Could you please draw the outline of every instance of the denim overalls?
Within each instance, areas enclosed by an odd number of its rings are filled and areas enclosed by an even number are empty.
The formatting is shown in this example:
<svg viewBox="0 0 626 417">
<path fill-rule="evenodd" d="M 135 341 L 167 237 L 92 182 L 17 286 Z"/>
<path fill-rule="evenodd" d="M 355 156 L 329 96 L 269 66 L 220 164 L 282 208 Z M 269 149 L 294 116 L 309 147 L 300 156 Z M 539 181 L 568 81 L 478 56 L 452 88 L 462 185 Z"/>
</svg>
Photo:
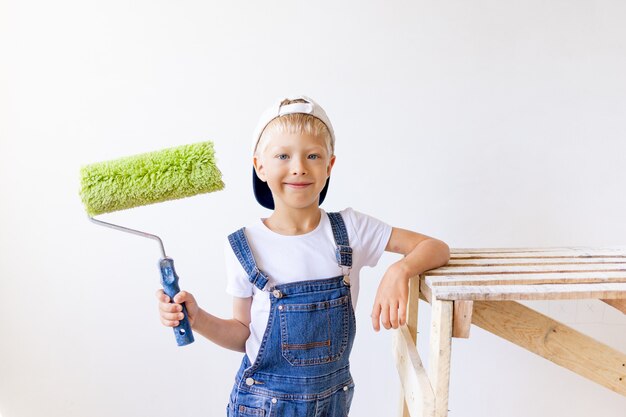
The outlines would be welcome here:
<svg viewBox="0 0 626 417">
<path fill-rule="evenodd" d="M 251 364 L 246 354 L 237 374 L 227 411 L 228 417 L 260 416 L 265 417 L 347 417 L 352 399 L 354 386 L 349 367 L 349 356 L 355 336 L 356 325 L 351 299 L 349 273 L 352 263 L 352 251 L 343 219 L 339 213 L 328 213 L 335 241 L 337 261 L 344 271 L 344 275 L 326 279 L 320 279 L 283 284 L 265 289 L 268 279 L 267 275 L 258 269 L 242 228 L 228 237 L 230 244 L 253 285 L 262 290 L 267 291 L 271 304 L 268 322 L 255 363 Z"/>
</svg>

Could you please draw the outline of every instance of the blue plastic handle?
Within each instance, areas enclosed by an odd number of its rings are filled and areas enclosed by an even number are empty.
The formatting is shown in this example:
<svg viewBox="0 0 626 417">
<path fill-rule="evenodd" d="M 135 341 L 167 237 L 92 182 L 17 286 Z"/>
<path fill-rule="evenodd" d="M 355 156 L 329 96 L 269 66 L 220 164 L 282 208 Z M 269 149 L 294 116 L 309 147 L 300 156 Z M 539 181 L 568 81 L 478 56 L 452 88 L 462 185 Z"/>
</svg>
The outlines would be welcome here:
<svg viewBox="0 0 626 417">
<path fill-rule="evenodd" d="M 174 268 L 173 259 L 169 258 L 160 259 L 159 265 L 161 273 L 162 279 L 161 283 L 164 289 L 164 292 L 170 297 L 171 303 L 176 294 L 181 291 L 180 290 L 178 283 L 179 278 L 176 273 Z M 184 319 L 179 321 L 179 326 L 173 328 L 173 329 L 178 346 L 184 346 L 194 342 L 194 338 L 188 318 L 186 307 L 183 302 L 182 307 L 182 311 L 184 315 Z"/>
</svg>

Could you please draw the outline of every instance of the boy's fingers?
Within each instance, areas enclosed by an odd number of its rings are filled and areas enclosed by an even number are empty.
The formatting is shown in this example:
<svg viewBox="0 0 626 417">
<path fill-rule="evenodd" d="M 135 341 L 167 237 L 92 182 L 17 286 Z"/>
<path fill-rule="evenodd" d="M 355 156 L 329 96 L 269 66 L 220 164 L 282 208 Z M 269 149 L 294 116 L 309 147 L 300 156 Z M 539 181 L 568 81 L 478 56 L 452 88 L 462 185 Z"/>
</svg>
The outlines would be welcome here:
<svg viewBox="0 0 626 417">
<path fill-rule="evenodd" d="M 170 301 L 169 297 L 164 293 L 163 289 L 159 289 L 158 291 L 157 289 L 156 295 L 157 299 L 162 302 L 167 303 Z"/>
<path fill-rule="evenodd" d="M 406 322 L 406 302 L 401 301 L 400 303 L 399 310 L 399 318 L 398 316 L 400 326 L 404 325 Z"/>
<path fill-rule="evenodd" d="M 162 320 L 171 321 L 176 321 L 181 320 L 185 317 L 184 316 L 182 312 L 175 311 L 177 312 L 162 312 L 161 315 Z"/>
<path fill-rule="evenodd" d="M 185 303 L 183 302 L 193 301 L 193 297 L 192 295 L 185 291 L 181 291 L 175 295 L 174 298 L 174 302 L 180 304 Z"/>
<path fill-rule="evenodd" d="M 159 303 L 159 310 L 165 313 L 174 313 L 181 312 L 183 307 L 179 304 L 172 303 L 166 302 L 163 302 Z"/>
<path fill-rule="evenodd" d="M 176 304 L 181 304 L 185 302 L 194 301 L 193 296 L 185 291 L 181 291 L 174 296 L 173 300 L 170 300 L 170 297 L 160 288 L 156 293 L 157 299 L 162 303 L 171 303 L 172 301 Z"/>
<path fill-rule="evenodd" d="M 381 308 L 379 304 L 375 305 L 371 315 L 373 329 L 377 332 L 380 330 L 380 322 L 379 324 L 380 312 Z"/>
<path fill-rule="evenodd" d="M 180 325 L 180 320 L 184 319 L 184 314 L 182 312 L 182 308 L 181 303 L 193 298 L 190 293 L 182 292 L 178 293 L 174 298 L 174 302 L 171 302 L 170 297 L 164 293 L 163 288 L 156 291 L 156 296 L 159 301 L 160 320 L 163 325 L 167 327 L 176 327 Z"/>
<path fill-rule="evenodd" d="M 389 310 L 389 319 L 390 327 L 396 329 L 398 328 L 398 306 L 396 305 L 390 305 Z M 389 329 L 389 327 L 386 328 Z"/>
<path fill-rule="evenodd" d="M 174 321 L 166 320 L 162 318 L 161 321 L 161 322 L 164 326 L 171 327 L 176 327 L 180 324 L 179 323 L 178 321 Z"/>
<path fill-rule="evenodd" d="M 388 305 L 384 305 L 382 309 L 381 314 L 381 321 L 385 329 L 389 329 L 391 327 L 390 320 L 390 311 L 389 313 L 390 308 Z"/>
</svg>

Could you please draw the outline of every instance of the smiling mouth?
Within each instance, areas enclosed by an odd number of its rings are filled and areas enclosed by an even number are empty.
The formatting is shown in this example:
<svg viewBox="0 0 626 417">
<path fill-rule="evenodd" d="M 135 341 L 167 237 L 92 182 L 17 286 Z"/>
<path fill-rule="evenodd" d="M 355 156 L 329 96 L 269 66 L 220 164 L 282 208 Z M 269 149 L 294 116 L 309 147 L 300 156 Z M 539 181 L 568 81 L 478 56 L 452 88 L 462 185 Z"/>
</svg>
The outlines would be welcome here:
<svg viewBox="0 0 626 417">
<path fill-rule="evenodd" d="M 285 183 L 287 186 L 299 189 L 305 188 L 308 186 L 312 184 L 313 183 Z"/>
</svg>

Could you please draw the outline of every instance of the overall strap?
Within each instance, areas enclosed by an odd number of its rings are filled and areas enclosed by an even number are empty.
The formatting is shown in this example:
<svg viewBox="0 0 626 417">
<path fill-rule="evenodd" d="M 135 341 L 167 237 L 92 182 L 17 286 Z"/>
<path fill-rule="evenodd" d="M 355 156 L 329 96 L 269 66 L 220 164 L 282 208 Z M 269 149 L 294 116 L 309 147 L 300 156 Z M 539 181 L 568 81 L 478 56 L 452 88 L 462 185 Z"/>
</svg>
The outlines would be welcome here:
<svg viewBox="0 0 626 417">
<path fill-rule="evenodd" d="M 258 268 L 244 232 L 245 228 L 241 228 L 228 236 L 229 242 L 237 258 L 247 274 L 249 281 L 259 289 L 262 291 L 267 283 L 268 279 Z"/>
<path fill-rule="evenodd" d="M 352 266 L 352 249 L 349 244 L 349 239 L 346 227 L 340 212 L 327 213 L 327 214 L 331 223 L 332 230 L 337 247 L 336 250 L 336 258 L 339 265 L 348 269 L 348 273 L 343 275 L 349 275 L 349 270 Z"/>
</svg>

